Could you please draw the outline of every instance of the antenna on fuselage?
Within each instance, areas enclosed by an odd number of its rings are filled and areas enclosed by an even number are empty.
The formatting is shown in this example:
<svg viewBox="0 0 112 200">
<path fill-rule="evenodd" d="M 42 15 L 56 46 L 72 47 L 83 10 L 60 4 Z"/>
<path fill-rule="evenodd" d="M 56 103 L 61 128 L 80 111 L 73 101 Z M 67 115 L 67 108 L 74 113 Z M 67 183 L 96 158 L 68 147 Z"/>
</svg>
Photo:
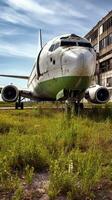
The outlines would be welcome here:
<svg viewBox="0 0 112 200">
<path fill-rule="evenodd" d="M 42 32 L 40 28 L 40 45 L 42 50 L 43 45 L 42 36 Z"/>
</svg>

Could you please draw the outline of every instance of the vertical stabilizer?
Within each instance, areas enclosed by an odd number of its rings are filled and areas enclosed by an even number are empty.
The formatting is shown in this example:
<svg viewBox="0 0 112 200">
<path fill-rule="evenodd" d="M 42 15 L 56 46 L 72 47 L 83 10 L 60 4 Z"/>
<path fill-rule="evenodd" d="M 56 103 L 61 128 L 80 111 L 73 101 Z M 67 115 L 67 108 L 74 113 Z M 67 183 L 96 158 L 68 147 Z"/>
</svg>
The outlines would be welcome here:
<svg viewBox="0 0 112 200">
<path fill-rule="evenodd" d="M 43 45 L 42 36 L 42 32 L 40 28 L 40 46 L 42 50 Z"/>
</svg>

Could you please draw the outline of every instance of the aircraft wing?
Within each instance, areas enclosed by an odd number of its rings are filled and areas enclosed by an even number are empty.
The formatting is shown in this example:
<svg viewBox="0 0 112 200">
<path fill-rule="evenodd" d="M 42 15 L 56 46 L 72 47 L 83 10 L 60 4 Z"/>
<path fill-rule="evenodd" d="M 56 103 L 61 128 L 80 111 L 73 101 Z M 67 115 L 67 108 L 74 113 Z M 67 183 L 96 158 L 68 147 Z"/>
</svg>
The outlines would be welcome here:
<svg viewBox="0 0 112 200">
<path fill-rule="evenodd" d="M 0 74 L 1 77 L 5 77 L 14 78 L 23 79 L 27 79 L 28 81 L 29 77 L 30 76 L 22 76 L 18 75 L 20 76 L 16 75 L 8 75 Z"/>
<path fill-rule="evenodd" d="M 38 98 L 33 92 L 27 89 L 20 89 L 18 88 L 14 85 L 8 85 L 6 86 L 0 86 L 0 94 L 2 91 L 2 98 L 5 94 L 6 96 L 6 92 L 9 96 L 9 93 L 11 96 L 11 92 L 12 94 L 15 90 L 15 98 L 8 100 L 8 102 L 11 101 L 16 101 L 16 100 L 19 95 L 24 98 L 27 98 L 32 99 L 38 101 L 42 101 L 43 99 Z M 6 77 L 13 78 L 24 79 L 28 80 L 29 78 L 29 76 L 13 75 L 0 74 L 0 77 Z M 5 99 L 7 101 L 4 97 L 3 99 Z"/>
<path fill-rule="evenodd" d="M 19 90 L 19 92 L 21 96 L 22 97 L 36 100 L 39 100 L 37 96 L 35 95 L 34 94 L 32 91 L 26 90 Z"/>
<path fill-rule="evenodd" d="M 15 102 L 19 96 L 19 95 L 24 98 L 27 98 L 38 101 L 42 101 L 44 100 L 38 97 L 31 91 L 27 89 L 20 89 L 18 88 L 14 85 L 9 85 L 5 86 L 0 86 L 0 95 L 2 91 L 2 98 L 4 101 L 11 102 Z M 7 99 L 6 100 L 6 95 L 7 97 L 7 98 L 9 97 L 9 99 Z M 15 96 L 15 98 L 13 95 L 14 92 Z M 13 97 L 9 96 L 12 95 Z"/>
</svg>

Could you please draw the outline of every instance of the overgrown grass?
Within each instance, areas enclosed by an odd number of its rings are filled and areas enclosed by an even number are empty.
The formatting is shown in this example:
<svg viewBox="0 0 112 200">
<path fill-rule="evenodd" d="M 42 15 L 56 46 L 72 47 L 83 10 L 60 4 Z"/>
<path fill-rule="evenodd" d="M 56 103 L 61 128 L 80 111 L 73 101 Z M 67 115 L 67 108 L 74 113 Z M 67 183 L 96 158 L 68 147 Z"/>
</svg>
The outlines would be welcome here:
<svg viewBox="0 0 112 200">
<path fill-rule="evenodd" d="M 50 171 L 50 180 L 49 191 L 48 191 L 50 198 L 54 200 L 58 195 L 65 195 L 69 200 L 80 199 L 85 199 L 89 198 L 94 199 L 96 195 L 96 189 L 103 180 L 112 181 L 112 117 L 111 108 L 106 108 L 97 113 L 92 111 L 93 113 L 81 117 L 77 117 L 67 120 L 64 113 L 54 113 L 48 110 L 44 111 L 40 108 L 35 110 L 15 111 L 2 111 L 0 114 L 0 182 L 0 190 L 12 192 L 13 199 L 21 199 L 24 192 L 22 188 L 21 175 L 24 174 L 26 182 L 30 184 L 32 181 L 33 176 L 36 172 L 48 170 Z"/>
</svg>

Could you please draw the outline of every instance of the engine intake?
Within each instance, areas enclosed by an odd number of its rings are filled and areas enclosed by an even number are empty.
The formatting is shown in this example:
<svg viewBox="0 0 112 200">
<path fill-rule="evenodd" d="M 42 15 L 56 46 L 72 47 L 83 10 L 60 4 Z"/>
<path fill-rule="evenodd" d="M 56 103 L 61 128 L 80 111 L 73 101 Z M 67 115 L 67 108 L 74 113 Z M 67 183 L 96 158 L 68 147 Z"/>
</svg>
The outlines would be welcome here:
<svg viewBox="0 0 112 200">
<path fill-rule="evenodd" d="M 19 95 L 19 91 L 16 87 L 12 85 L 7 85 L 9 86 L 4 87 L 1 92 L 1 96 L 4 101 L 7 102 L 15 102 L 17 99 Z"/>
<path fill-rule="evenodd" d="M 93 103 L 100 104 L 108 102 L 110 97 L 109 92 L 107 88 L 102 86 L 96 85 L 97 86 L 92 86 L 86 90 L 85 94 L 85 98 L 89 101 Z"/>
</svg>

